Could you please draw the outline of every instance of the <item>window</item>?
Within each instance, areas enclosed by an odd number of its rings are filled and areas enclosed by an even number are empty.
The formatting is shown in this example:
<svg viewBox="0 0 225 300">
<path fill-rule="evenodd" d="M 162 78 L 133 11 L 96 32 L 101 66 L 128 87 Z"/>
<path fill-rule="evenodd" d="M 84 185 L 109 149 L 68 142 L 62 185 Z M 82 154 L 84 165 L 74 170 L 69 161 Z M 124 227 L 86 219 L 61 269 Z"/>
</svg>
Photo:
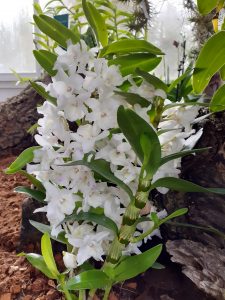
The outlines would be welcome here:
<svg viewBox="0 0 225 300">
<path fill-rule="evenodd" d="M 35 77 L 36 73 L 36 64 L 32 53 L 33 47 L 33 33 L 32 35 L 33 27 L 31 26 L 33 11 L 33 1 L 29 0 L 17 1 L 19 0 L 8 0 L 3 2 L 2 0 L 0 12 L 0 101 L 5 100 L 5 98 L 15 95 L 19 92 L 22 87 L 14 86 L 17 80 L 10 69 L 13 69 L 22 76 Z"/>
</svg>

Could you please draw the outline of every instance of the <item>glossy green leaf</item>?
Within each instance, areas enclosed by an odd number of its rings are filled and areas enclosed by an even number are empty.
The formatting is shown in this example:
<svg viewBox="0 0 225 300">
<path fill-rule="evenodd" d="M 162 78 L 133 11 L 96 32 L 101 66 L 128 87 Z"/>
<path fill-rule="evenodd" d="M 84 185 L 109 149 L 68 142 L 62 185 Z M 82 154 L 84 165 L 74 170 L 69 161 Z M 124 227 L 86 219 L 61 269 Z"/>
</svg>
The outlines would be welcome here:
<svg viewBox="0 0 225 300">
<path fill-rule="evenodd" d="M 143 253 L 138 255 L 128 257 L 122 260 L 114 269 L 114 277 L 116 282 L 120 282 L 134 277 L 144 272 L 152 266 L 155 262 L 159 256 L 162 250 L 162 245 L 160 244 Z"/>
<path fill-rule="evenodd" d="M 225 189 L 221 188 L 205 188 L 189 181 L 187 181 L 183 179 L 171 177 L 167 177 L 159 179 L 152 184 L 152 189 L 159 187 L 164 187 L 173 190 L 183 192 L 211 193 L 222 194 L 220 195 L 225 195 Z"/>
<path fill-rule="evenodd" d="M 60 45 L 65 48 L 67 48 L 67 41 L 70 40 L 75 44 L 80 41 L 79 40 L 79 36 L 74 33 L 74 32 L 67 28 L 59 22 L 52 18 L 46 15 L 40 15 L 38 16 L 34 15 L 33 17 L 36 25 L 41 31 L 55 41 Z"/>
<path fill-rule="evenodd" d="M 149 72 L 146 72 L 138 68 L 136 70 L 136 74 L 140 76 L 146 81 L 150 84 L 154 86 L 156 89 L 160 89 L 165 91 L 166 93 L 168 89 L 168 88 L 166 84 L 157 77 L 148 73 Z"/>
<path fill-rule="evenodd" d="M 81 212 L 77 214 L 75 213 L 66 217 L 63 221 L 63 222 L 76 221 L 90 221 L 102 226 L 111 230 L 115 233 L 118 234 L 118 228 L 115 222 L 103 214 L 99 214 L 90 212 Z"/>
<path fill-rule="evenodd" d="M 108 34 L 106 25 L 104 19 L 100 13 L 95 7 L 92 3 L 85 1 L 87 0 L 82 0 L 83 9 L 86 17 L 90 25 L 94 31 L 96 35 L 97 39 L 102 45 L 104 47 L 108 45 Z"/>
<path fill-rule="evenodd" d="M 105 56 L 111 54 L 119 54 L 138 53 L 148 53 L 156 55 L 163 55 L 164 53 L 158 48 L 145 40 L 129 39 L 124 39 L 115 42 L 111 44 L 104 48 L 100 54 L 100 56 Z"/>
<path fill-rule="evenodd" d="M 58 277 L 60 274 L 57 268 L 53 254 L 51 242 L 49 234 L 46 232 L 45 232 L 41 239 L 41 250 L 43 258 L 48 268 L 54 276 Z"/>
<path fill-rule="evenodd" d="M 33 5 L 35 10 L 37 14 L 42 14 L 43 12 L 39 3 L 38 2 L 34 2 L 34 4 Z"/>
<path fill-rule="evenodd" d="M 192 154 L 200 153 L 208 150 L 212 148 L 208 147 L 207 148 L 195 149 L 190 150 L 186 150 L 179 152 L 166 156 L 161 159 L 161 161 L 160 165 L 162 165 L 172 160 L 186 156 Z"/>
<path fill-rule="evenodd" d="M 144 158 L 144 155 L 140 140 L 142 134 L 147 134 L 150 138 L 152 142 L 152 144 L 157 145 L 159 142 L 158 137 L 154 129 L 143 119 L 133 111 L 129 109 L 124 109 L 124 107 L 120 106 L 117 113 L 117 117 L 118 125 L 135 152 L 141 161 L 143 162 Z M 158 146 L 157 146 L 155 151 L 158 150 L 160 154 L 162 152 L 160 151 Z"/>
<path fill-rule="evenodd" d="M 215 8 L 216 8 L 218 1 L 219 0 L 197 0 L 198 9 L 200 13 L 204 15 L 208 14 Z"/>
<path fill-rule="evenodd" d="M 212 99 L 210 103 L 210 111 L 215 112 L 217 112 L 225 110 L 225 85 L 223 85 L 217 90 Z"/>
<path fill-rule="evenodd" d="M 19 173 L 27 178 L 38 190 L 44 193 L 45 193 L 45 189 L 42 183 L 38 180 L 32 175 L 23 170 L 21 170 L 17 172 Z"/>
<path fill-rule="evenodd" d="M 138 104 L 142 107 L 148 107 L 150 104 L 150 102 L 144 98 L 139 95 L 134 93 L 126 92 L 115 91 L 115 93 L 123 97 L 129 104 L 133 106 L 133 105 Z"/>
<path fill-rule="evenodd" d="M 86 160 L 75 161 L 64 165 L 65 166 L 75 166 L 82 165 L 86 166 L 101 176 L 106 179 L 110 182 L 115 184 L 120 187 L 125 191 L 126 191 L 130 198 L 133 198 L 133 194 L 130 188 L 123 182 L 115 176 L 112 172 L 110 167 L 110 163 L 106 161 L 103 159 L 99 159 L 95 160 L 93 158 L 90 162 Z"/>
<path fill-rule="evenodd" d="M 131 54 L 120 56 L 114 59 L 109 60 L 109 65 L 118 65 L 120 66 L 120 70 L 123 76 L 125 76 L 131 74 L 135 74 L 136 69 L 139 68 L 147 72 L 151 71 L 156 68 L 161 61 L 162 57 L 156 57 L 155 55 L 146 53 L 134 53 L 136 54 Z"/>
<path fill-rule="evenodd" d="M 21 153 L 16 159 L 5 171 L 6 174 L 13 174 L 19 171 L 24 167 L 27 165 L 25 164 L 32 162 L 32 161 L 34 157 L 34 151 L 41 148 L 40 146 L 34 146 L 29 148 L 28 148 Z"/>
<path fill-rule="evenodd" d="M 66 288 L 69 290 L 73 290 L 92 289 L 104 289 L 107 285 L 111 283 L 109 278 L 103 271 L 99 270 L 89 270 L 69 279 L 66 283 Z"/>
<path fill-rule="evenodd" d="M 25 254 L 27 253 L 22 253 L 18 255 L 21 256 L 25 256 L 27 260 L 31 263 L 31 265 L 40 271 L 49 278 L 54 279 L 58 278 L 48 269 L 48 268 L 43 258 L 44 257 L 38 254 L 32 253 Z"/>
<path fill-rule="evenodd" d="M 225 62 L 225 50 L 224 52 L 225 44 L 225 31 L 221 31 L 211 37 L 205 44 L 201 50 L 196 63 L 194 72 L 193 77 L 193 87 L 195 93 L 201 93 L 205 89 L 213 75 L 217 72 L 224 66 Z"/>
<path fill-rule="evenodd" d="M 189 65 L 189 66 L 184 73 L 185 74 L 183 74 L 173 81 L 172 82 L 168 88 L 168 93 L 172 91 L 173 89 L 177 87 L 178 84 L 182 83 L 182 81 L 184 81 L 187 77 L 189 80 L 193 72 L 193 68 L 192 65 Z"/>
<path fill-rule="evenodd" d="M 220 76 L 223 81 L 225 81 L 225 66 L 223 66 L 220 70 Z M 225 29 L 225 28 L 224 27 L 224 29 Z"/>
<path fill-rule="evenodd" d="M 43 203 L 45 198 L 46 198 L 46 195 L 42 192 L 37 190 L 22 186 L 19 186 L 15 188 L 15 192 L 16 192 L 20 193 L 25 194 L 30 197 L 42 203 Z"/>
<path fill-rule="evenodd" d="M 48 225 L 31 220 L 29 220 L 30 224 L 34 227 L 39 231 L 43 233 L 48 233 L 51 238 L 52 239 L 61 243 L 66 244 L 67 244 L 67 239 L 65 238 L 65 234 L 64 232 L 60 232 L 57 237 L 51 236 L 51 227 Z"/>
<path fill-rule="evenodd" d="M 161 146 L 157 135 L 155 131 L 153 129 L 150 136 L 149 132 L 148 134 L 145 133 L 141 134 L 140 141 L 141 147 L 144 155 L 143 166 L 143 167 L 146 172 L 147 176 L 150 176 L 151 179 L 152 177 L 158 169 L 160 165 L 161 159 Z"/>
<path fill-rule="evenodd" d="M 31 86 L 35 89 L 37 93 L 45 99 L 52 103 L 52 104 L 56 105 L 57 99 L 49 95 L 49 93 L 45 91 L 44 87 L 40 85 L 35 82 L 30 81 Z"/>
<path fill-rule="evenodd" d="M 35 58 L 42 68 L 51 76 L 55 76 L 57 72 L 58 71 L 54 70 L 54 65 L 57 59 L 57 55 L 53 53 L 46 50 L 33 50 L 33 53 Z"/>
<path fill-rule="evenodd" d="M 159 221 L 159 226 L 163 224 L 172 219 L 176 218 L 185 214 L 189 211 L 188 210 L 187 208 L 182 208 L 180 209 L 179 209 L 169 215 L 165 218 Z"/>
</svg>

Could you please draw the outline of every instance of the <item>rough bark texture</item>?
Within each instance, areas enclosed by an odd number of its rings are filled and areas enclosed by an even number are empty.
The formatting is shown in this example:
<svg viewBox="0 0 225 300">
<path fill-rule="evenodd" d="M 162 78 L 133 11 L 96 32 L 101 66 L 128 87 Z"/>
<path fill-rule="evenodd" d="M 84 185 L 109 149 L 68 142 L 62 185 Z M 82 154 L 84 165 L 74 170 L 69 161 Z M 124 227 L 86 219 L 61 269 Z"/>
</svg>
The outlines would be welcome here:
<svg viewBox="0 0 225 300">
<path fill-rule="evenodd" d="M 43 99 L 29 84 L 20 94 L 5 101 L 0 103 L 0 157 L 7 155 L 13 154 L 17 154 L 26 148 L 30 146 L 33 142 L 32 136 L 26 131 L 38 121 L 37 105 L 42 103 Z M 43 79 L 43 82 L 49 82 L 49 78 L 47 77 Z"/>
<path fill-rule="evenodd" d="M 172 256 L 172 261 L 183 265 L 183 273 L 193 281 L 199 287 L 209 294 L 213 296 L 217 299 L 224 299 L 225 291 L 225 249 L 219 249 L 216 247 L 206 246 L 201 243 L 188 240 L 178 240 L 176 241 L 171 241 L 167 242 L 167 249 Z"/>
<path fill-rule="evenodd" d="M 180 207 L 189 207 L 189 213 L 180 221 L 187 223 L 205 227 L 212 227 L 223 233 L 220 235 L 201 230 L 178 226 L 167 226 L 164 231 L 166 239 L 181 239 L 169 243 L 167 248 L 169 253 L 173 256 L 172 260 L 182 264 L 184 272 L 197 286 L 218 299 L 225 299 L 224 289 L 225 285 L 225 266 L 224 262 L 225 258 L 225 253 L 223 249 L 225 248 L 225 239 L 223 235 L 225 232 L 225 224 L 224 220 L 225 212 L 225 197 L 220 195 L 213 194 L 193 193 L 184 194 L 182 193 L 170 192 L 163 200 L 163 204 L 170 213 Z M 225 187 L 225 113 L 220 113 L 211 116 L 204 126 L 204 132 L 202 137 L 197 146 L 200 147 L 212 147 L 210 150 L 198 155 L 186 157 L 183 161 L 182 166 L 182 177 L 205 187 Z M 213 288 L 209 285 L 214 282 Z M 199 261 L 200 267 L 195 263 Z"/>
</svg>

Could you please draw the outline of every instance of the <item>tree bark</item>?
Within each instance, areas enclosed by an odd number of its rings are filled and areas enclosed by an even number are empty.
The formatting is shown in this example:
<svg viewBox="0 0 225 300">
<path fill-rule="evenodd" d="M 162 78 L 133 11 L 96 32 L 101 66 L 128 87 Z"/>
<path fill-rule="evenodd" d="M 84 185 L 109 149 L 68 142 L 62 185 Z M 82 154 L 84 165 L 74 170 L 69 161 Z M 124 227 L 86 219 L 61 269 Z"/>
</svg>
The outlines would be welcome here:
<svg viewBox="0 0 225 300">
<path fill-rule="evenodd" d="M 175 221 L 205 227 L 212 227 L 220 232 L 218 234 L 212 233 L 207 230 L 200 230 L 187 227 L 167 225 L 164 229 L 164 235 L 167 240 L 175 240 L 167 243 L 167 251 L 173 256 L 172 260 L 183 265 L 183 272 L 201 289 L 218 299 L 225 299 L 225 251 L 225 224 L 224 220 L 225 212 L 225 197 L 217 194 L 189 193 L 185 194 L 176 192 L 170 192 L 161 200 L 164 206 L 170 213 L 180 207 L 187 207 L 189 210 L 188 214 L 180 219 Z M 216 187 L 225 188 L 225 113 L 217 113 L 209 118 L 204 125 L 204 132 L 196 148 L 212 147 L 210 150 L 194 156 L 190 156 L 183 159 L 181 177 L 205 187 Z"/>
<path fill-rule="evenodd" d="M 18 95 L 10 98 L 5 101 L 0 103 L 0 158 L 9 155 L 16 155 L 26 148 L 33 144 L 34 142 L 32 135 L 27 132 L 30 127 L 36 123 L 38 119 L 37 106 L 43 102 L 43 98 L 29 85 Z M 45 77 L 42 81 L 46 83 L 50 82 L 49 77 Z"/>
</svg>

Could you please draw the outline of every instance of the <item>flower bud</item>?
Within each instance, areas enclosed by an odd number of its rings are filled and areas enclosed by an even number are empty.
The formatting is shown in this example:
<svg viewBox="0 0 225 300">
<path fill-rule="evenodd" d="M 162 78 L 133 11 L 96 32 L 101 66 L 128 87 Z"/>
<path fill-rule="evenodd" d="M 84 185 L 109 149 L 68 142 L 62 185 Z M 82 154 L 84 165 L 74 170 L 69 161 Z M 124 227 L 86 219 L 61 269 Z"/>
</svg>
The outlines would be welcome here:
<svg viewBox="0 0 225 300">
<path fill-rule="evenodd" d="M 74 254 L 67 252 L 63 252 L 63 259 L 65 267 L 69 269 L 75 269 L 77 266 L 76 256 Z"/>
</svg>

